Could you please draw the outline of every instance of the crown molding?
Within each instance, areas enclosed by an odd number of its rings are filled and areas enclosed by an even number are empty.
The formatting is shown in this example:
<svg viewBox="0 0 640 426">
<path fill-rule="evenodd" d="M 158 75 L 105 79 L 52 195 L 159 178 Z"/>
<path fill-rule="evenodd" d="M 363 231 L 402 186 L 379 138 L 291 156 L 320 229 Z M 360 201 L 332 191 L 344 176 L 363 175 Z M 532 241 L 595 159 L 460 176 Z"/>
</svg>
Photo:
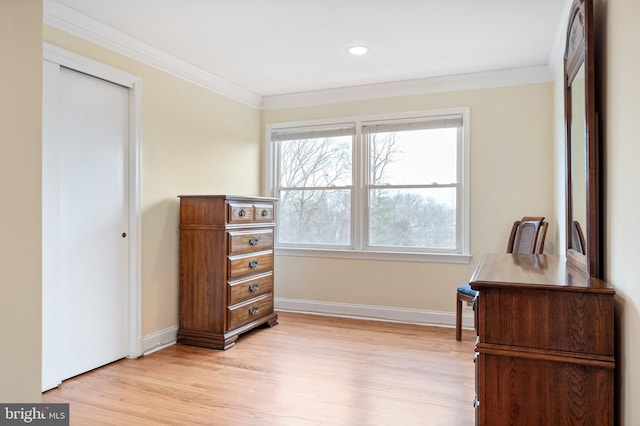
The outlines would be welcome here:
<svg viewBox="0 0 640 426">
<path fill-rule="evenodd" d="M 548 62 L 549 68 L 551 73 L 554 78 L 564 71 L 564 54 L 566 46 L 567 28 L 571 7 L 573 0 L 564 0 L 565 3 L 557 25 L 556 26 L 556 32 L 551 50 L 549 55 Z"/>
<path fill-rule="evenodd" d="M 167 73 L 254 108 L 260 108 L 262 97 L 250 91 L 178 59 L 160 50 L 150 46 L 111 27 L 54 0 L 43 0 L 43 23 L 66 32 L 163 71 Z"/>
<path fill-rule="evenodd" d="M 270 96 L 262 96 L 176 58 L 54 0 L 43 0 L 43 22 L 51 26 L 133 59 L 216 93 L 257 109 L 279 109 L 331 104 L 366 100 L 488 88 L 545 82 L 552 81 L 558 66 L 556 57 L 558 49 L 563 50 L 561 31 L 556 34 L 555 43 L 549 58 L 550 67 L 545 65 L 540 66 L 409 80 L 305 92 Z M 571 0 L 565 0 L 570 6 Z"/>
<path fill-rule="evenodd" d="M 266 110 L 309 106 L 396 97 L 421 95 L 426 94 L 480 89 L 507 86 L 548 82 L 552 81 L 552 76 L 547 66 L 530 67 L 457 75 L 366 85 L 299 93 L 269 96 L 263 97 L 262 108 Z"/>
</svg>

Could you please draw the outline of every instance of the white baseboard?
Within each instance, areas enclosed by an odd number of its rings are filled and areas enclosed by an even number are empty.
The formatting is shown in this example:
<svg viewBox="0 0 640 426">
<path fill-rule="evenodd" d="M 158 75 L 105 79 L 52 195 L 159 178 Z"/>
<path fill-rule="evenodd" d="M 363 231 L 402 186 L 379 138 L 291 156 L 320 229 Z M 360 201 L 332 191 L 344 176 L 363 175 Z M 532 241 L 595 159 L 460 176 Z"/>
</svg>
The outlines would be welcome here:
<svg viewBox="0 0 640 426">
<path fill-rule="evenodd" d="M 178 326 L 174 326 L 169 328 L 168 328 L 142 337 L 142 348 L 143 356 L 149 354 L 166 347 L 172 345 L 176 343 L 177 337 Z"/>
<path fill-rule="evenodd" d="M 455 312 L 430 311 L 413 309 L 377 306 L 316 301 L 297 299 L 275 298 L 274 305 L 276 310 L 288 311 L 375 320 L 447 327 L 455 327 Z M 142 350 L 143 356 L 172 345 L 176 343 L 178 326 L 174 326 L 142 337 Z M 464 328 L 473 328 L 473 313 L 463 313 L 462 324 Z"/>
<path fill-rule="evenodd" d="M 305 300 L 297 299 L 275 298 L 274 305 L 276 310 L 289 311 L 366 319 L 429 325 L 447 327 L 455 327 L 455 312 L 429 311 L 414 309 L 352 304 Z M 462 322 L 463 328 L 473 328 L 473 314 L 463 314 Z"/>
</svg>

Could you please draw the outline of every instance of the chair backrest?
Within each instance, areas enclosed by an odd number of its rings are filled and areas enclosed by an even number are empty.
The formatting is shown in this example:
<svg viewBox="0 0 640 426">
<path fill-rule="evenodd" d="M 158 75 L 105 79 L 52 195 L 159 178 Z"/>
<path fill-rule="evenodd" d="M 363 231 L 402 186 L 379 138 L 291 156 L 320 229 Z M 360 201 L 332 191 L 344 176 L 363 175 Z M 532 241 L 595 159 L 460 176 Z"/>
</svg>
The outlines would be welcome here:
<svg viewBox="0 0 640 426">
<path fill-rule="evenodd" d="M 548 223 L 544 221 L 544 217 L 524 217 L 520 220 L 514 222 L 511 232 L 507 248 L 507 253 L 520 253 L 539 254 L 543 253 L 546 234 Z"/>
<path fill-rule="evenodd" d="M 585 241 L 583 232 L 580 225 L 578 221 L 573 221 L 572 228 L 572 248 L 581 254 L 585 254 Z"/>
</svg>

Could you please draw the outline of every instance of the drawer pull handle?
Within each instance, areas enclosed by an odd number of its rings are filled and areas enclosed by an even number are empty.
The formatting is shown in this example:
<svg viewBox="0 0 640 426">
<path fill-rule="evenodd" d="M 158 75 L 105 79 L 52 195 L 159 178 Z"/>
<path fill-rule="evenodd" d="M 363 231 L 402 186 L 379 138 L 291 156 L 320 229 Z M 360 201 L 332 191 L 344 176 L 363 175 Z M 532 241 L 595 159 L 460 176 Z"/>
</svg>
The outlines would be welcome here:
<svg viewBox="0 0 640 426">
<path fill-rule="evenodd" d="M 258 313 L 259 309 L 259 307 L 257 306 L 251 306 L 253 307 L 249 308 L 249 311 L 248 311 L 250 315 L 254 315 Z"/>
<path fill-rule="evenodd" d="M 240 209 L 239 213 L 238 211 L 238 216 L 241 217 L 247 216 L 245 215 L 247 214 L 245 210 L 246 209 Z"/>
<path fill-rule="evenodd" d="M 267 209 L 263 209 L 261 212 L 261 216 L 264 217 L 268 216 L 269 214 L 269 213 Z"/>
<path fill-rule="evenodd" d="M 259 264 L 259 261 L 257 260 L 253 260 L 249 262 L 248 266 L 252 269 L 257 268 Z"/>
<path fill-rule="evenodd" d="M 257 283 L 251 283 L 248 288 L 250 292 L 254 292 L 258 290 L 259 288 L 259 284 Z"/>
<path fill-rule="evenodd" d="M 253 237 L 249 239 L 249 244 L 252 246 L 254 246 L 258 245 L 259 241 L 259 239 L 255 237 Z"/>
</svg>

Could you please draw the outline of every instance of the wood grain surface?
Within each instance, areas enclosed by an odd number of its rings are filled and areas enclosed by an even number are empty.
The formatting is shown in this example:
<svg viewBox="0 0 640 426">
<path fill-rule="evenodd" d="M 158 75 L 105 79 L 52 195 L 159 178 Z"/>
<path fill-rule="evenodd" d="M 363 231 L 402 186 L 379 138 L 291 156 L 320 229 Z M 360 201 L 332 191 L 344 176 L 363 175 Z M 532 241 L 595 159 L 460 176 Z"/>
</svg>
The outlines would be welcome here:
<svg viewBox="0 0 640 426">
<path fill-rule="evenodd" d="M 420 425 L 474 425 L 474 411 L 472 403 L 474 394 L 473 331 L 464 330 L 462 342 L 455 341 L 455 329 L 279 312 L 279 325 L 265 333 L 257 330 L 241 335 L 242 343 L 229 352 L 177 344 L 135 360 L 125 359 L 63 382 L 62 387 L 44 393 L 43 402 L 70 402 L 71 425 L 293 425 L 359 425 L 403 426 Z"/>
</svg>

